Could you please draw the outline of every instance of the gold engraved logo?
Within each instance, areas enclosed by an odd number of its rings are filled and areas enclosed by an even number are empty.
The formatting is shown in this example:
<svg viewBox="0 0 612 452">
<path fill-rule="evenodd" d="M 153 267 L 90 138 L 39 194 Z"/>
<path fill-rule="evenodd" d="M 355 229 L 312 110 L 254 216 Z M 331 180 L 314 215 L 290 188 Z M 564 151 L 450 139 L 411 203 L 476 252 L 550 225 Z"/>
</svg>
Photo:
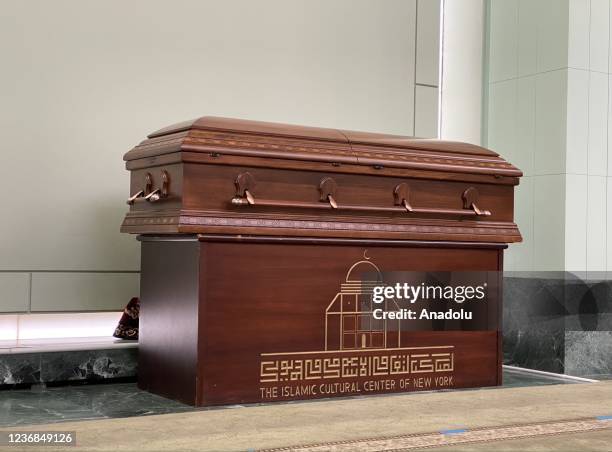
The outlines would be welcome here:
<svg viewBox="0 0 612 452">
<path fill-rule="evenodd" d="M 260 383 L 277 382 L 304 382 L 310 380 L 341 379 L 364 377 L 385 377 L 424 373 L 452 372 L 454 368 L 454 355 L 452 346 L 430 347 L 441 352 L 423 353 L 424 349 L 429 349 L 429 347 L 408 347 L 401 349 L 378 350 L 373 354 L 364 355 L 360 350 L 340 357 L 321 358 L 312 356 L 322 352 L 310 352 L 303 356 L 297 356 L 289 354 L 266 354 L 265 359 L 261 362 Z"/>
<path fill-rule="evenodd" d="M 375 349 L 401 346 L 400 321 L 383 319 L 378 320 L 373 317 L 373 291 L 375 287 L 383 284 L 381 271 L 376 265 L 366 258 L 353 264 L 349 269 L 345 278 L 345 282 L 341 284 L 341 289 L 332 300 L 325 311 L 325 350 L 366 349 Z M 400 310 L 395 300 L 385 300 L 384 305 L 384 310 Z"/>
<path fill-rule="evenodd" d="M 356 262 L 349 268 L 340 288 L 325 310 L 325 338 L 323 350 L 298 352 L 261 353 L 260 378 L 262 397 L 275 398 L 274 385 L 298 385 L 304 392 L 296 395 L 314 395 L 318 389 L 313 384 L 322 384 L 327 381 L 363 381 L 370 378 L 368 385 L 378 381 L 385 383 L 384 389 L 393 390 L 408 387 L 408 378 L 419 379 L 421 374 L 437 374 L 448 375 L 454 371 L 454 346 L 402 347 L 400 321 L 373 318 L 373 287 L 383 285 L 382 271 L 365 255 L 363 260 Z M 400 310 L 396 300 L 386 300 L 384 306 L 376 306 L 387 310 Z M 360 392 L 359 386 L 350 385 L 350 392 Z M 442 377 L 446 383 L 452 382 L 452 377 Z M 280 395 L 294 396 L 290 391 Z M 401 382 L 397 387 L 394 383 L 396 379 Z"/>
</svg>

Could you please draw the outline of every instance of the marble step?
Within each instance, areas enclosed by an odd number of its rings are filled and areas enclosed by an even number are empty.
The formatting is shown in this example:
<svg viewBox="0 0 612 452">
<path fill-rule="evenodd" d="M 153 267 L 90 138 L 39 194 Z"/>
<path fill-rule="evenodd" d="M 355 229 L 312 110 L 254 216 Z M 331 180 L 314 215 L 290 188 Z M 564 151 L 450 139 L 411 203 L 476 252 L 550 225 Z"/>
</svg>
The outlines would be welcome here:
<svg viewBox="0 0 612 452">
<path fill-rule="evenodd" d="M 73 338 L 40 340 L 0 341 L 0 388 L 26 387 L 30 385 L 74 383 L 86 381 L 121 380 L 135 379 L 137 370 L 138 342 L 121 340 L 111 337 L 97 337 L 95 338 Z"/>
</svg>

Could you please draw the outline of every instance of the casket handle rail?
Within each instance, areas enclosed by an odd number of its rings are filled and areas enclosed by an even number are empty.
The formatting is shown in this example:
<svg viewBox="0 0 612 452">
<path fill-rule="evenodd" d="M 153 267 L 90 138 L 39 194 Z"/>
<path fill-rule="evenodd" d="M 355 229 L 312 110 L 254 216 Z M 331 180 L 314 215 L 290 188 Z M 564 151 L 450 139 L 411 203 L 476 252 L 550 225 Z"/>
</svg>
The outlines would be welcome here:
<svg viewBox="0 0 612 452">
<path fill-rule="evenodd" d="M 126 203 L 129 205 L 133 205 L 136 201 L 140 200 L 147 201 L 152 203 L 157 202 L 163 198 L 167 198 L 169 194 L 169 187 L 170 179 L 166 169 L 161 172 L 162 185 L 161 188 L 153 189 L 153 178 L 150 173 L 146 173 L 144 180 L 144 189 L 138 191 L 127 199 Z"/>
<path fill-rule="evenodd" d="M 415 207 L 410 203 L 410 186 L 406 183 L 400 183 L 393 189 L 394 206 L 374 206 L 347 204 L 340 204 L 336 201 L 337 183 L 332 177 L 321 178 L 318 189 L 320 195 L 319 202 L 295 201 L 277 200 L 257 198 L 253 195 L 252 191 L 256 183 L 254 176 L 248 172 L 243 172 L 238 175 L 235 181 L 236 193 L 231 203 L 238 206 L 284 207 L 295 208 L 344 210 L 376 212 L 404 212 L 414 214 L 430 214 L 464 216 L 491 216 L 490 211 L 479 208 L 477 204 L 478 192 L 475 187 L 469 187 L 462 193 L 463 209 Z"/>
</svg>

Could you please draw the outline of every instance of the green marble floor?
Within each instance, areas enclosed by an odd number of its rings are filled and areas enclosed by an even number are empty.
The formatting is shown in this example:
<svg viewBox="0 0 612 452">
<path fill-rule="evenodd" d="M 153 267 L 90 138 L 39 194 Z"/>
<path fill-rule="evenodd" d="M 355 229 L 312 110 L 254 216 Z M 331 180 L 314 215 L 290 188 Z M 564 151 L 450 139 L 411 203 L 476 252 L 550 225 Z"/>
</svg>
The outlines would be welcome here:
<svg viewBox="0 0 612 452">
<path fill-rule="evenodd" d="M 194 411 L 194 408 L 138 389 L 135 383 L 109 383 L 58 387 L 39 389 L 0 390 L 0 427 L 20 426 L 68 421 L 92 419 L 118 418 Z M 525 373 L 504 369 L 504 387 L 519 387 L 576 383 L 571 381 Z"/>
<path fill-rule="evenodd" d="M 6 390 L 0 391 L 0 426 L 18 426 L 35 424 L 52 423 L 73 420 L 116 418 L 192 411 L 191 407 L 138 389 L 135 383 L 107 383 L 99 384 L 54 387 L 41 390 Z"/>
</svg>

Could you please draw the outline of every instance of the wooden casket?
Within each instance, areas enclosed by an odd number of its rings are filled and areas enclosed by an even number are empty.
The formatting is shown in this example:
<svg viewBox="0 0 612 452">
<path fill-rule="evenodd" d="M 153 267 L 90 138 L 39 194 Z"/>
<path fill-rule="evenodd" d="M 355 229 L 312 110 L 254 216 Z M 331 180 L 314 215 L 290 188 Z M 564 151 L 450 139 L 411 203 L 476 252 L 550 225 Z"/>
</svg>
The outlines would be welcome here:
<svg viewBox="0 0 612 452">
<path fill-rule="evenodd" d="M 120 230 L 139 235 L 142 245 L 140 341 L 138 380 L 141 388 L 197 406 L 276 401 L 408 391 L 501 385 L 502 256 L 507 244 L 522 240 L 513 218 L 513 196 L 522 172 L 492 151 L 463 143 L 211 117 L 205 117 L 158 130 L 124 156 L 131 175 L 129 209 Z M 371 288 L 389 276 L 411 280 L 416 285 L 429 281 L 485 281 L 486 301 L 472 304 L 472 319 L 374 319 Z M 398 311 L 409 307 L 393 302 Z"/>
</svg>

